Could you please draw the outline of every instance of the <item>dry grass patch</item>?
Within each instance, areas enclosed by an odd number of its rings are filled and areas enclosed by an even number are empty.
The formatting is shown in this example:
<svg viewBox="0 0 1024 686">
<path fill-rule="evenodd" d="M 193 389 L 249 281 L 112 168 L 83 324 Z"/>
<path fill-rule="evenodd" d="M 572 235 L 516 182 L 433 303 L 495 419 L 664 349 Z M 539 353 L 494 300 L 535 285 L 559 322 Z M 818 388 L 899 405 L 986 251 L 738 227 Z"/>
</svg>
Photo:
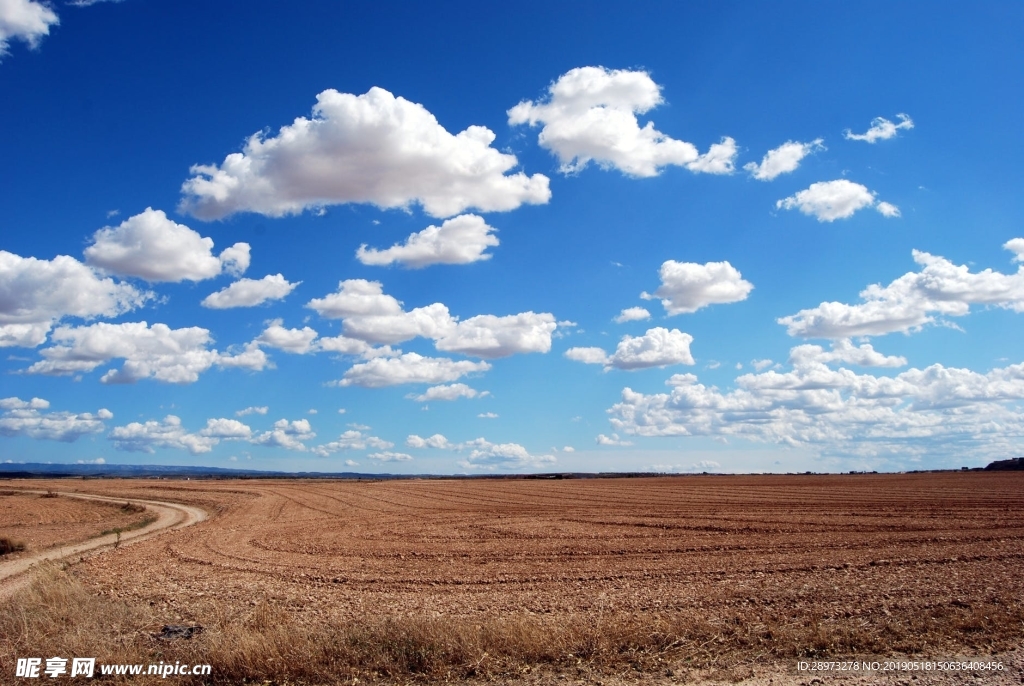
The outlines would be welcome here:
<svg viewBox="0 0 1024 686">
<path fill-rule="evenodd" d="M 805 657 L 912 654 L 925 650 L 968 648 L 996 651 L 1013 645 L 1024 617 L 1023 606 L 985 603 L 972 607 L 952 605 L 897 619 L 880 614 L 854 623 L 804 616 L 776 622 L 766 613 L 724 616 L 598 614 L 546 619 L 524 615 L 480 620 L 439 617 L 366 617 L 359 620 L 327 620 L 312 624 L 265 599 L 241 611 L 210 600 L 182 611 L 183 619 L 168 610 L 94 594 L 62 569 L 50 565 L 20 594 L 0 608 L 0 663 L 11 664 L 18 655 L 96 657 L 98 663 L 207 663 L 213 665 L 213 676 L 179 683 L 237 684 L 246 681 L 281 684 L 336 684 L 357 678 L 388 681 L 411 679 L 436 680 L 515 676 L 534 671 L 582 675 L 659 673 L 714 669 L 723 674 L 739 673 L 752 664 Z M 162 626 L 183 621 L 202 625 L 204 630 L 191 640 L 163 641 L 156 637 Z"/>
<path fill-rule="evenodd" d="M 24 543 L 19 541 L 15 541 L 6 537 L 0 537 L 0 555 L 24 551 L 26 547 Z"/>
</svg>

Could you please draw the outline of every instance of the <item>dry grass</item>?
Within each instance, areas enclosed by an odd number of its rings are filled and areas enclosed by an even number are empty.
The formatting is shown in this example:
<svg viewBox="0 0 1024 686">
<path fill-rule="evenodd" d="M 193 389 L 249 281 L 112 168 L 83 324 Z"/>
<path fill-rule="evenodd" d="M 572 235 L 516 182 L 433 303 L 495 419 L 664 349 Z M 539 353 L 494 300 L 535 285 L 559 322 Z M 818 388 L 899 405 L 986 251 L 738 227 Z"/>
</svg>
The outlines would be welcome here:
<svg viewBox="0 0 1024 686">
<path fill-rule="evenodd" d="M 580 674 L 658 672 L 713 668 L 728 671 L 757 662 L 807 657 L 850 655 L 888 655 L 940 649 L 1003 650 L 1018 640 L 1024 616 L 1024 605 L 995 603 L 952 604 L 896 618 L 881 613 L 848 621 L 826 620 L 811 614 L 784 622 L 773 621 L 771 610 L 741 614 L 661 615 L 590 614 L 548 620 L 532 616 L 494 617 L 478 621 L 440 617 L 366 617 L 360 620 L 326 620 L 311 625 L 265 599 L 241 611 L 212 601 L 193 607 L 187 621 L 201 624 L 205 630 L 192 640 L 159 641 L 154 636 L 163 624 L 181 622 L 158 608 L 93 594 L 66 571 L 52 565 L 42 570 L 30 586 L 0 608 L 0 664 L 12 664 L 17 656 L 95 656 L 98 663 L 188 662 L 213 664 L 213 676 L 193 683 L 235 684 L 247 680 L 284 684 L 333 684 L 351 680 L 450 679 L 519 675 L 534 670 Z"/>
</svg>

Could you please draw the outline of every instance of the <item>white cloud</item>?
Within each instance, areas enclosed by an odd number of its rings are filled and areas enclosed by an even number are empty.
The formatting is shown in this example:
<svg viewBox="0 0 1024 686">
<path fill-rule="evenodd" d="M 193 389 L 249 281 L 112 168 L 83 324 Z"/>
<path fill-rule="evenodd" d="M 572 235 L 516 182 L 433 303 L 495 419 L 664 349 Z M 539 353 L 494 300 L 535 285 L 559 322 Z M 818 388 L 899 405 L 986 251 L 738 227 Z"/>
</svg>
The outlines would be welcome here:
<svg viewBox="0 0 1024 686">
<path fill-rule="evenodd" d="M 570 70 L 549 87 L 547 102 L 523 101 L 508 111 L 510 125 L 543 125 L 537 142 L 558 157 L 563 173 L 579 172 L 592 160 L 603 168 L 615 168 L 630 176 L 649 177 L 658 175 L 664 166 L 673 165 L 685 166 L 693 171 L 720 174 L 732 172 L 736 150 L 735 141 L 726 137 L 702 156 L 693 144 L 672 138 L 656 130 L 652 121 L 641 127 L 635 115 L 645 113 L 663 102 L 659 87 L 645 71 L 611 70 L 600 67 L 583 67 Z"/>
<path fill-rule="evenodd" d="M 251 406 L 236 412 L 236 416 L 244 416 L 254 414 L 266 415 L 269 408 L 266 406 Z"/>
<path fill-rule="evenodd" d="M 321 457 L 325 457 L 337 452 L 346 450 L 385 449 L 390 448 L 395 445 L 378 437 L 364 434 L 362 430 L 351 429 L 341 434 L 337 440 L 313 448 L 313 452 Z"/>
<path fill-rule="evenodd" d="M 144 212 L 126 219 L 118 227 L 106 227 L 95 232 L 92 243 L 84 252 L 87 264 L 117 275 L 138 277 L 151 282 L 180 282 L 184 280 L 198 281 L 215 277 L 223 271 L 238 276 L 248 268 L 250 260 L 248 243 L 237 243 L 223 251 L 219 257 L 212 254 L 213 240 L 169 219 L 163 211 L 147 208 Z"/>
<path fill-rule="evenodd" d="M 41 38 L 48 35 L 50 27 L 59 24 L 58 15 L 48 5 L 32 0 L 0 0 L 0 59 L 8 53 L 11 39 L 18 39 L 23 41 L 33 48 L 37 47 Z"/>
<path fill-rule="evenodd" d="M 483 438 L 479 438 L 456 445 L 459 451 L 469 450 L 469 455 L 458 463 L 461 467 L 469 469 L 513 469 L 536 468 L 556 462 L 556 458 L 552 455 L 533 455 L 522 445 L 515 443 L 506 443 L 498 444 L 492 443 Z"/>
<path fill-rule="evenodd" d="M 777 201 L 776 209 L 799 209 L 803 214 L 816 217 L 820 222 L 831 222 L 835 220 L 848 218 L 861 209 L 874 206 L 885 217 L 896 217 L 900 215 L 898 208 L 887 202 L 876 203 L 876 194 L 864 186 L 845 179 L 812 183 L 808 188 L 782 200 Z"/>
<path fill-rule="evenodd" d="M 201 302 L 202 306 L 215 309 L 223 309 L 241 307 L 251 307 L 260 305 L 270 300 L 281 300 L 291 293 L 301 282 L 289 283 L 281 273 L 274 275 L 268 275 L 258 280 L 245 278 L 237 281 L 225 288 L 209 295 Z"/>
<path fill-rule="evenodd" d="M 495 229 L 487 224 L 482 217 L 467 213 L 447 220 L 439 227 L 432 225 L 422 231 L 410 235 L 404 244 L 397 244 L 385 250 L 378 250 L 362 245 L 357 250 L 356 257 L 362 264 L 382 266 L 398 263 L 411 268 L 419 268 L 439 264 L 466 264 L 490 259 L 493 255 L 485 252 L 487 248 L 499 245 L 499 240 L 494 234 Z"/>
<path fill-rule="evenodd" d="M 252 429 L 247 425 L 235 419 L 219 418 L 207 419 L 207 426 L 198 433 L 202 436 L 223 439 L 249 439 L 252 435 Z"/>
<path fill-rule="evenodd" d="M 888 218 L 896 218 L 901 216 L 901 213 L 898 207 L 887 202 L 881 201 L 875 207 L 875 209 L 884 216 Z"/>
<path fill-rule="evenodd" d="M 169 415 L 161 421 L 150 420 L 143 423 L 135 422 L 112 429 L 108 437 L 119 451 L 154 453 L 155 448 L 169 448 L 186 450 L 194 455 L 210 452 L 220 439 L 216 437 L 188 433 L 181 424 L 180 417 Z"/>
<path fill-rule="evenodd" d="M 597 347 L 574 347 L 567 350 L 563 355 L 568 359 L 588 364 L 598 364 L 607 365 L 609 362 L 609 357 L 607 353 L 604 349 Z"/>
<path fill-rule="evenodd" d="M 622 310 L 619 315 L 614 318 L 615 323 L 623 323 L 633 321 L 640 321 L 648 319 L 651 317 L 650 311 L 642 307 L 631 307 Z"/>
<path fill-rule="evenodd" d="M 819 346 L 808 344 L 797 346 L 791 349 L 789 360 L 792 365 L 803 368 L 812 363 L 828 364 L 837 362 L 866 367 L 873 367 L 892 368 L 905 366 L 907 362 L 906 358 L 899 356 L 887 356 L 874 350 L 871 344 L 865 343 L 855 347 L 849 339 L 839 339 L 833 341 L 831 345 L 832 350 L 827 352 Z"/>
<path fill-rule="evenodd" d="M 807 143 L 789 141 L 770 151 L 764 156 L 760 164 L 752 162 L 743 166 L 756 180 L 769 181 L 781 175 L 795 171 L 806 156 L 825 149 L 822 137 Z"/>
<path fill-rule="evenodd" d="M 435 346 L 439 351 L 454 352 L 491 359 L 500 358 L 521 353 L 547 353 L 551 347 L 551 337 L 557 326 L 554 315 L 547 313 L 535 313 L 531 311 L 510 316 L 478 315 L 457 323 L 436 339 Z"/>
<path fill-rule="evenodd" d="M 672 392 L 646 395 L 624 388 L 620 402 L 609 410 L 614 429 L 642 436 L 672 436 L 691 435 L 746 438 L 757 441 L 794 446 L 811 446 L 824 453 L 841 454 L 857 451 L 867 455 L 910 456 L 920 454 L 955 456 L 1019 452 L 1024 431 L 1021 403 L 1024 398 L 1024 363 L 995 369 L 985 374 L 936 364 L 924 369 L 910 369 L 894 376 L 876 376 L 828 366 L 847 357 L 894 367 L 897 360 L 878 355 L 872 349 L 844 347 L 830 354 L 814 346 L 800 346 L 791 352 L 792 371 L 773 371 L 738 376 L 735 389 L 727 392 L 700 384 L 694 374 L 676 374 L 667 382 Z"/>
<path fill-rule="evenodd" d="M 1003 246 L 1003 248 L 1014 253 L 1016 255 L 1013 259 L 1014 262 L 1024 262 L 1024 238 L 1015 238 L 1006 242 Z"/>
<path fill-rule="evenodd" d="M 325 317 L 342 319 L 343 330 L 346 336 L 371 343 L 393 344 L 419 337 L 432 339 L 439 351 L 460 353 L 492 359 L 519 353 L 546 352 L 550 350 L 552 333 L 558 327 L 553 314 L 528 312 L 505 316 L 479 315 L 460 321 L 451 315 L 445 305 L 438 303 L 405 311 L 400 301 L 383 293 L 381 282 L 352 279 L 340 282 L 338 291 L 310 301 L 307 306 Z"/>
<path fill-rule="evenodd" d="M 704 307 L 714 304 L 726 304 L 745 300 L 754 287 L 751 283 L 743 279 L 739 271 L 728 262 L 709 262 L 705 264 L 677 262 L 672 259 L 662 263 L 659 273 L 662 284 L 653 294 L 641 293 L 641 298 L 646 300 L 661 299 L 662 304 L 669 315 L 684 313 L 692 313 Z"/>
<path fill-rule="evenodd" d="M 102 421 L 114 417 L 109 410 L 101 409 L 95 413 L 42 412 L 49 408 L 50 402 L 40 398 L 24 401 L 16 397 L 0 398 L 0 435 L 10 437 L 26 436 L 35 439 L 53 440 L 64 442 L 72 442 L 83 436 L 99 432 L 105 428 Z"/>
<path fill-rule="evenodd" d="M 773 366 L 774 362 L 770 359 L 759 359 L 751 361 L 751 365 L 756 371 L 761 371 L 769 367 Z"/>
<path fill-rule="evenodd" d="M 615 352 L 606 363 L 606 368 L 614 368 L 628 371 L 679 364 L 693 365 L 694 361 L 689 349 L 694 337 L 677 329 L 669 330 L 659 326 L 648 330 L 643 336 L 634 337 L 627 335 L 620 340 Z"/>
<path fill-rule="evenodd" d="M 427 438 L 423 438 L 417 435 L 409 435 L 406 440 L 406 445 L 413 448 L 454 449 L 456 446 L 450 443 L 444 435 L 440 434 L 435 434 Z"/>
<path fill-rule="evenodd" d="M 499 417 L 498 413 L 489 412 L 481 413 L 477 415 L 478 418 L 495 419 Z"/>
<path fill-rule="evenodd" d="M 266 355 L 250 343 L 241 353 L 223 353 L 209 349 L 212 339 L 209 330 L 197 327 L 170 329 L 167 325 L 158 323 L 149 327 L 145 321 L 119 324 L 99 323 L 83 327 L 58 327 L 51 336 L 56 345 L 42 349 L 40 354 L 44 359 L 31 365 L 27 371 L 33 374 L 64 375 L 88 372 L 115 359 L 125 359 L 121 370 L 109 370 L 100 380 L 104 383 L 129 383 L 148 378 L 174 383 L 191 383 L 212 366 L 237 367 L 258 371 L 267 365 Z"/>
<path fill-rule="evenodd" d="M 792 336 L 830 338 L 881 335 L 893 332 L 911 332 L 936 321 L 936 316 L 963 316 L 969 313 L 971 305 L 991 305 L 1024 313 L 1024 264 L 1013 274 L 1004 274 L 988 269 L 973 274 L 966 265 L 957 266 L 945 258 L 914 250 L 912 259 L 923 268 L 917 272 L 909 272 L 885 286 L 873 284 L 861 292 L 862 303 L 852 305 L 836 302 L 824 302 L 817 306 L 777 320 Z M 1016 252 L 1014 240 L 1004 244 L 1004 248 Z"/>
<path fill-rule="evenodd" d="M 382 462 L 409 461 L 413 459 L 411 455 L 404 453 L 385 451 L 369 454 L 366 456 L 370 459 Z"/>
<path fill-rule="evenodd" d="M 272 447 L 280 447 L 290 450 L 305 452 L 307 448 L 303 441 L 312 440 L 316 435 L 307 419 L 289 421 L 284 418 L 275 422 L 272 429 L 252 438 L 252 443 Z"/>
<path fill-rule="evenodd" d="M 128 284 L 115 282 L 112 278 L 101 278 L 91 269 L 70 256 L 60 255 L 49 261 L 18 255 L 0 250 L 0 347 L 20 346 L 33 347 L 43 343 L 52 326 L 63 317 L 70 316 L 88 319 L 100 316 L 113 317 L 135 309 L 153 297 L 153 293 L 140 291 Z"/>
<path fill-rule="evenodd" d="M 311 345 L 317 337 L 317 332 L 308 326 L 301 329 L 289 329 L 282 327 L 282 319 L 276 319 L 269 322 L 267 327 L 256 340 L 260 344 L 297 354 L 304 354 L 316 349 Z"/>
<path fill-rule="evenodd" d="M 868 131 L 863 134 L 855 134 L 848 128 L 844 133 L 845 139 L 864 141 L 872 144 L 878 140 L 883 140 L 892 138 L 896 136 L 899 130 L 904 129 L 908 130 L 914 128 L 914 123 L 908 115 L 904 114 L 898 114 L 897 118 L 901 121 L 897 124 L 892 122 L 882 117 L 877 117 L 872 120 L 871 126 Z"/>
<path fill-rule="evenodd" d="M 598 435 L 595 440 L 598 445 L 607 446 L 630 446 L 634 444 L 630 441 L 621 439 L 617 433 L 613 433 L 609 436 L 602 434 Z"/>
<path fill-rule="evenodd" d="M 455 381 L 468 374 L 487 371 L 492 367 L 488 362 L 455 361 L 447 358 L 435 358 L 425 357 L 415 353 L 406 353 L 397 357 L 389 358 L 377 358 L 355 365 L 345 373 L 338 385 L 345 386 L 359 386 L 369 388 L 377 388 L 408 383 L 437 384 Z"/>
<path fill-rule="evenodd" d="M 566 446 L 562 448 L 562 451 L 567 453 L 571 453 L 575 452 L 575 448 L 571 446 Z"/>
<path fill-rule="evenodd" d="M 490 395 L 488 391 L 480 392 L 463 383 L 458 383 L 454 384 L 434 386 L 429 388 L 422 394 L 417 395 L 413 394 L 405 396 L 418 402 L 443 401 L 452 401 L 462 398 L 475 398 Z"/>
<path fill-rule="evenodd" d="M 430 216 L 449 217 L 473 207 L 485 212 L 513 210 L 525 203 L 544 204 L 550 199 L 549 179 L 541 174 L 509 173 L 518 163 L 516 157 L 490 147 L 496 135 L 483 126 L 471 126 L 453 137 L 424 107 L 376 87 L 359 96 L 330 89 L 319 93 L 312 118 L 299 117 L 270 138 L 260 132 L 249 138 L 242 152 L 229 154 L 221 165 L 193 165 L 191 178 L 183 184 L 182 210 L 203 219 L 218 219 L 237 212 L 249 211 L 277 217 L 331 204 L 370 203 L 382 208 L 406 208 L 419 203 Z"/>
</svg>

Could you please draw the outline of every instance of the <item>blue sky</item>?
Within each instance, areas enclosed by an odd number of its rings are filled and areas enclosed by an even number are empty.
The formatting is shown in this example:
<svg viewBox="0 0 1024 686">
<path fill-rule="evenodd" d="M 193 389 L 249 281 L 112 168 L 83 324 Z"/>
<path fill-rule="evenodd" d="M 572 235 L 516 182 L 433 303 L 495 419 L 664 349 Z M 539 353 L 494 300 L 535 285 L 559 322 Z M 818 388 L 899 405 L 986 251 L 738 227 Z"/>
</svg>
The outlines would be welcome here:
<svg viewBox="0 0 1024 686">
<path fill-rule="evenodd" d="M 147 1 L 60 3 L 0 0 L 0 126 L 0 347 L 0 456 L 13 461 L 191 464 L 262 469 L 420 473 L 563 471 L 823 471 L 974 466 L 1021 453 L 1024 431 L 1024 242 L 1020 122 L 1023 9 L 1015 3 L 698 4 L 520 3 L 513 6 L 303 3 L 297 8 L 259 1 L 202 3 Z"/>
</svg>

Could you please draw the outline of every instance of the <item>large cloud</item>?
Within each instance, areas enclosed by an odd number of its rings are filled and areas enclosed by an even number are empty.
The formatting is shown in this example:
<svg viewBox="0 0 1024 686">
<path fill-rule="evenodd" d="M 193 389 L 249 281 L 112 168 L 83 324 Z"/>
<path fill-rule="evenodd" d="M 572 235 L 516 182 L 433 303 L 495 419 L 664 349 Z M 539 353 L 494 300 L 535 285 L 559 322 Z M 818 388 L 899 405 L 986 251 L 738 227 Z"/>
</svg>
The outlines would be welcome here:
<svg viewBox="0 0 1024 686">
<path fill-rule="evenodd" d="M 367 265 L 384 266 L 396 263 L 412 268 L 420 268 L 437 264 L 466 264 L 490 259 L 493 255 L 485 252 L 487 248 L 499 245 L 499 240 L 494 234 L 495 229 L 487 224 L 481 216 L 467 214 L 448 219 L 439 227 L 432 225 L 417 233 L 410 235 L 404 244 L 397 244 L 385 250 L 370 249 L 363 243 L 356 252 L 357 260 Z"/>
<path fill-rule="evenodd" d="M 49 34 L 50 27 L 59 24 L 58 15 L 48 5 L 32 0 L 0 0 L 0 59 L 8 53 L 10 39 L 18 39 L 23 41 L 33 48 L 37 46 L 41 38 Z"/>
<path fill-rule="evenodd" d="M 400 356 L 389 358 L 377 358 L 355 365 L 345 373 L 338 385 L 345 386 L 358 386 L 370 388 L 376 388 L 409 383 L 430 384 L 437 384 L 455 381 L 468 374 L 487 371 L 492 366 L 486 362 L 456 361 L 451 359 L 425 357 L 415 353 L 406 353 Z"/>
<path fill-rule="evenodd" d="M 308 208 L 341 203 L 370 203 L 383 208 L 405 208 L 418 203 L 433 217 L 448 217 L 474 207 L 482 211 L 508 211 L 525 203 L 544 204 L 551 198 L 547 177 L 536 173 L 531 177 L 522 172 L 505 174 L 518 165 L 516 157 L 490 147 L 496 135 L 487 128 L 474 125 L 453 136 L 423 106 L 395 96 L 380 88 L 373 88 L 362 96 L 328 90 L 319 93 L 312 118 L 299 117 L 270 138 L 259 132 L 248 139 L 243 152 L 229 154 L 221 165 L 195 165 L 190 171 L 195 175 L 183 184 L 182 210 L 204 219 L 217 219 L 243 210 L 275 217 L 298 213 Z"/>
<path fill-rule="evenodd" d="M 394 444 L 375 436 L 368 435 L 358 430 L 350 429 L 341 434 L 337 440 L 313 448 L 313 452 L 319 456 L 326 457 L 337 452 L 350 450 L 381 449 L 392 448 Z"/>
<path fill-rule="evenodd" d="M 824 302 L 817 306 L 779 319 L 791 336 L 830 338 L 881 335 L 893 332 L 909 332 L 936 321 L 936 316 L 962 316 L 969 313 L 971 305 L 992 305 L 1024 313 L 1024 264 L 1013 274 L 1004 274 L 988 269 L 973 274 L 967 265 L 955 265 L 945 258 L 914 250 L 913 260 L 923 268 L 919 271 L 907 273 L 885 286 L 873 284 L 861 292 L 862 303 L 852 305 L 836 302 Z M 1013 239 L 1002 246 L 1020 256 L 1023 240 Z"/>
<path fill-rule="evenodd" d="M 614 368 L 629 371 L 679 364 L 694 365 L 694 360 L 689 349 L 694 337 L 677 329 L 670 330 L 660 327 L 650 329 L 642 336 L 635 337 L 627 335 L 621 339 L 614 354 L 609 357 L 601 348 L 572 348 L 566 351 L 565 356 L 570 359 L 590 364 L 603 364 L 606 371 Z"/>
<path fill-rule="evenodd" d="M 897 117 L 901 122 L 897 124 L 889 120 L 882 117 L 877 117 L 872 121 L 871 126 L 865 134 L 854 134 L 849 128 L 845 131 L 844 135 L 846 139 L 863 141 L 872 144 L 878 140 L 884 140 L 892 138 L 896 136 L 899 130 L 904 129 L 908 130 L 914 128 L 914 123 L 908 115 L 904 114 L 898 114 Z"/>
<path fill-rule="evenodd" d="M 412 394 L 405 396 L 408 398 L 420 402 L 443 401 L 454 401 L 460 398 L 471 398 L 484 397 L 490 395 L 489 391 L 480 392 L 465 384 L 461 383 L 433 386 L 429 388 L 423 393 L 418 395 Z"/>
<path fill-rule="evenodd" d="M 151 282 L 165 282 L 198 281 L 215 277 L 223 271 L 236 276 L 244 272 L 250 264 L 250 246 L 246 243 L 237 243 L 221 252 L 219 256 L 212 255 L 213 240 L 169 219 L 163 211 L 148 208 L 143 212 L 129 218 L 116 227 L 107 227 L 94 232 L 93 243 L 83 251 L 87 263 L 117 275 L 138 277 Z"/>
<path fill-rule="evenodd" d="M 652 121 L 641 127 L 635 115 L 645 113 L 663 102 L 659 87 L 645 71 L 611 70 L 600 67 L 583 67 L 570 70 L 549 87 L 547 102 L 523 101 L 508 111 L 510 125 L 528 124 L 532 126 L 542 125 L 538 143 L 556 155 L 565 174 L 580 171 L 592 160 L 604 168 L 615 168 L 630 176 L 649 177 L 658 175 L 663 167 L 670 165 L 684 166 L 695 172 L 731 174 L 737 150 L 734 139 L 726 137 L 702 156 L 693 144 L 672 138 L 656 130 Z"/>
<path fill-rule="evenodd" d="M 70 256 L 60 255 L 49 261 L 0 251 L 0 347 L 16 346 L 33 347 L 43 343 L 52 326 L 63 317 L 70 316 L 88 319 L 100 316 L 114 317 L 140 306 L 153 297 L 152 293 L 140 291 L 128 284 L 115 282 L 112 278 L 101 278 L 91 269 Z"/>
<path fill-rule="evenodd" d="M 824 149 L 823 139 L 819 138 L 807 143 L 788 141 L 777 148 L 771 150 L 765 155 L 760 164 L 752 162 L 743 166 L 756 180 L 769 181 L 783 174 L 795 171 L 799 166 L 804 157 Z"/>
<path fill-rule="evenodd" d="M 104 383 L 129 383 L 148 378 L 175 383 L 191 383 L 212 366 L 244 368 L 261 371 L 267 364 L 266 355 L 254 344 L 249 344 L 243 351 L 235 353 L 221 353 L 209 347 L 213 340 L 208 329 L 197 327 L 174 329 L 160 323 L 149 326 L 145 321 L 119 324 L 99 323 L 83 327 L 58 327 L 51 336 L 56 345 L 41 350 L 40 354 L 44 359 L 31 365 L 27 371 L 34 374 L 65 375 L 89 372 L 115 359 L 125 359 L 122 369 L 109 371 L 100 379 Z"/>
<path fill-rule="evenodd" d="M 710 262 L 705 264 L 677 262 L 671 259 L 662 264 L 659 273 L 662 284 L 653 294 L 641 293 L 641 298 L 648 300 L 660 299 L 666 311 L 670 315 L 695 312 L 704 307 L 714 304 L 726 304 L 745 300 L 754 287 L 728 262 Z"/>
<path fill-rule="evenodd" d="M 897 207 L 887 202 L 877 202 L 875 193 L 860 184 L 843 179 L 812 183 L 808 188 L 777 202 L 776 209 L 799 209 L 803 214 L 817 218 L 821 222 L 831 222 L 835 220 L 848 218 L 861 209 L 872 206 L 885 217 L 897 217 L 901 214 Z"/>
<path fill-rule="evenodd" d="M 0 435 L 10 437 L 25 436 L 35 439 L 41 439 L 65 442 L 72 442 L 83 436 L 104 430 L 103 420 L 111 419 L 113 415 L 109 410 L 101 409 L 95 413 L 43 412 L 49 408 L 50 402 L 36 397 L 26 402 L 16 397 L 0 399 Z"/>
<path fill-rule="evenodd" d="M 291 293 L 301 282 L 289 283 L 281 273 L 274 275 L 268 275 L 259 280 L 249 279 L 241 279 L 231 284 L 227 287 L 206 297 L 200 304 L 204 307 L 215 309 L 221 309 L 257 306 L 271 300 L 281 300 Z"/>
<path fill-rule="evenodd" d="M 347 337 L 378 344 L 393 344 L 419 337 L 433 339 L 436 349 L 446 352 L 457 352 L 490 359 L 504 357 L 518 353 L 545 352 L 550 350 L 552 335 L 558 325 L 552 314 L 528 312 L 505 316 L 478 315 L 459 322 L 441 302 L 405 311 L 400 301 L 384 293 L 380 282 L 352 279 L 340 282 L 338 292 L 312 300 L 306 305 L 325 317 L 343 319 L 343 331 Z"/>
<path fill-rule="evenodd" d="M 112 429 L 108 436 L 118 450 L 137 452 L 154 453 L 156 448 L 168 448 L 186 450 L 194 455 L 210 452 L 220 441 L 218 437 L 190 433 L 183 427 L 179 416 L 169 415 L 161 421 L 150 420 L 143 423 L 135 422 Z"/>
<path fill-rule="evenodd" d="M 1024 363 L 982 373 L 935 364 L 924 369 L 910 369 L 895 376 L 876 376 L 828 366 L 865 353 L 866 361 L 887 366 L 901 360 L 877 356 L 870 348 L 853 355 L 847 346 L 837 352 L 793 349 L 791 372 L 770 371 L 737 377 L 735 390 L 725 392 L 704 385 L 692 374 L 678 374 L 669 379 L 670 392 L 646 395 L 624 388 L 620 402 L 609 410 L 613 427 L 625 433 L 646 436 L 695 435 L 724 437 L 735 436 L 766 442 L 817 447 L 820 451 L 835 454 L 857 451 L 866 454 L 915 455 L 925 451 L 953 456 L 968 454 L 1000 454 L 1006 450 L 1019 450 L 1024 428 L 1021 402 L 1024 398 Z"/>
</svg>

